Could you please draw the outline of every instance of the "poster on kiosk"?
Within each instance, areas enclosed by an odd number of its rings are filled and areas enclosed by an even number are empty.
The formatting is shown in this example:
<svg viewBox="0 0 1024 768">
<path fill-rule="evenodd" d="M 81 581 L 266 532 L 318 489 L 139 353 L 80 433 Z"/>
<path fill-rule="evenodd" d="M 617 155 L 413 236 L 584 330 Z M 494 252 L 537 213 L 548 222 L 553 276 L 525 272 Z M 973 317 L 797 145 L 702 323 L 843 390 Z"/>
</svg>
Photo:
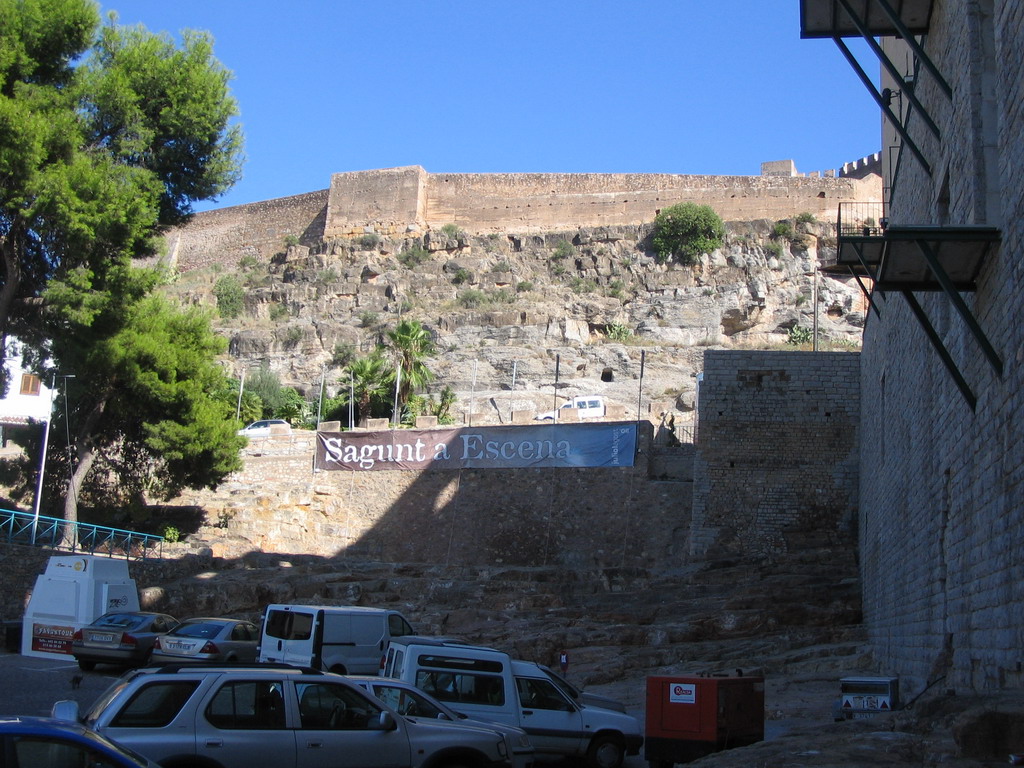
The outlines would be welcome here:
<svg viewBox="0 0 1024 768">
<path fill-rule="evenodd" d="M 127 561 L 91 555 L 51 556 L 44 573 L 37 577 L 24 617 L 22 633 L 22 655 L 47 658 L 68 659 L 72 652 L 72 640 L 75 632 L 107 612 L 120 610 L 131 611 L 140 610 L 136 583 L 129 577 Z"/>
</svg>

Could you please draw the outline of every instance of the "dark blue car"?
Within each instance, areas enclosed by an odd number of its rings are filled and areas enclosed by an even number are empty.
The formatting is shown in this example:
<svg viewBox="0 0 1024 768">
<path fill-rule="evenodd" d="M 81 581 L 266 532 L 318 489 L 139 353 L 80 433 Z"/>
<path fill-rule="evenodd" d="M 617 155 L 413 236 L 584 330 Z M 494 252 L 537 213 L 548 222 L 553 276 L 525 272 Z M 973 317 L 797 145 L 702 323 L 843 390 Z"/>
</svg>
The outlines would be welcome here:
<svg viewBox="0 0 1024 768">
<path fill-rule="evenodd" d="M 64 768 L 68 766 L 87 766 L 91 768 L 159 768 L 156 764 L 79 723 L 48 718 L 11 716 L 0 716 L 0 764 L 5 768 Z"/>
</svg>

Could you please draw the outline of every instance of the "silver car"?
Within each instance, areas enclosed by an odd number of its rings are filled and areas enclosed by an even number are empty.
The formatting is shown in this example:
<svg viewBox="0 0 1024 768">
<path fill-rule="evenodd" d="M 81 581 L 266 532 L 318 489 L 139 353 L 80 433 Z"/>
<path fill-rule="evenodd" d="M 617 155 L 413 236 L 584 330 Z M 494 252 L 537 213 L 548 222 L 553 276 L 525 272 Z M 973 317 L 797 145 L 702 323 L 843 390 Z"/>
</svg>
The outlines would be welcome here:
<svg viewBox="0 0 1024 768">
<path fill-rule="evenodd" d="M 193 618 L 181 622 L 173 631 L 158 639 L 152 652 L 152 662 L 160 664 L 179 662 L 255 662 L 259 630 L 252 622 L 228 618 Z"/>
<path fill-rule="evenodd" d="M 408 717 L 450 721 L 497 730 L 503 734 L 510 746 L 514 768 L 529 768 L 535 763 L 535 750 L 524 730 L 516 726 L 487 720 L 473 719 L 456 711 L 409 683 L 394 678 L 348 675 L 348 679 L 364 688 L 397 712 Z"/>
<path fill-rule="evenodd" d="M 280 665 L 260 664 L 211 665 L 178 664 L 161 667 L 152 666 L 126 673 L 96 700 L 80 720 L 110 738 L 141 753 L 165 767 L 228 768 L 337 768 L 341 766 L 376 768 L 510 768 L 506 738 L 493 728 L 474 727 L 452 722 L 403 717 L 342 676 Z M 70 700 L 54 704 L 53 717 L 79 721 L 78 703 Z"/>
<path fill-rule="evenodd" d="M 149 661 L 156 639 L 176 627 L 179 621 L 172 616 L 160 613 L 136 611 L 132 612 L 107 612 L 90 624 L 75 632 L 72 643 L 72 654 L 82 670 L 91 671 L 98 662 L 126 666 L 146 665 Z"/>
</svg>

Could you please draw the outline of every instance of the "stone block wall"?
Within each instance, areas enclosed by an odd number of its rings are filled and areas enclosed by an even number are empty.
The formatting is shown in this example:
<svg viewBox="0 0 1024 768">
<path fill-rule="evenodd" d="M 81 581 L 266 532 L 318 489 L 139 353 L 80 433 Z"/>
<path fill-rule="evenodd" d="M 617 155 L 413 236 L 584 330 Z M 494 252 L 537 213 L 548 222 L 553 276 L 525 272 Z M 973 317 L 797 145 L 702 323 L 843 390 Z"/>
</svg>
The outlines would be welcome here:
<svg viewBox="0 0 1024 768">
<path fill-rule="evenodd" d="M 860 536 L 865 615 L 874 653 L 884 671 L 901 675 L 901 687 L 909 696 L 940 680 L 944 688 L 981 691 L 1024 685 L 1024 561 L 1019 534 L 1024 526 L 1024 331 L 1018 315 L 1024 282 L 1024 201 L 1018 180 L 1024 172 L 1024 110 L 1018 88 L 1024 73 L 1024 9 L 1018 4 L 975 0 L 935 4 L 927 47 L 954 92 L 951 102 L 925 73 L 915 90 L 939 125 L 941 142 L 915 123 L 912 132 L 934 170 L 930 176 L 914 158 L 905 157 L 896 180 L 890 219 L 906 225 L 987 224 L 1001 227 L 1002 243 L 984 262 L 976 291 L 963 297 L 1004 365 L 1000 376 L 988 362 L 967 326 L 942 293 L 916 295 L 978 402 L 972 411 L 901 295 L 891 294 L 880 300 L 881 318 L 870 314 L 865 334 L 861 373 L 864 410 L 862 425 Z"/>
<path fill-rule="evenodd" d="M 217 263 L 234 266 L 246 256 L 266 260 L 285 250 L 285 238 L 294 237 L 302 244 L 372 232 L 387 235 L 414 235 L 453 224 L 472 234 L 548 232 L 593 227 L 635 226 L 652 223 L 660 209 L 685 201 L 710 205 L 724 220 L 780 219 L 807 212 L 824 221 L 835 220 L 839 202 L 880 200 L 881 188 L 878 175 L 839 177 L 761 175 L 757 176 L 707 176 L 664 174 L 430 174 L 418 166 L 333 174 L 329 189 L 196 214 L 188 224 L 167 233 L 168 261 L 183 272 Z"/>
<path fill-rule="evenodd" d="M 824 548 L 838 551 L 837 560 L 846 560 L 856 545 L 856 531 L 859 395 L 859 354 L 833 353 L 707 350 L 704 356 L 704 377 L 698 393 L 700 426 L 694 470 L 694 500 L 690 555 L 712 558 L 749 557 L 778 562 L 807 555 L 807 549 Z"/>
<path fill-rule="evenodd" d="M 197 213 L 189 223 L 170 232 L 167 237 L 167 260 L 181 271 L 201 268 L 217 262 L 235 267 L 241 259 L 248 256 L 266 261 L 276 254 L 286 250 L 285 241 L 290 235 L 302 243 L 316 242 L 322 237 L 326 218 L 329 190 L 326 189 L 306 194 Z"/>
<path fill-rule="evenodd" d="M 835 219 L 839 202 L 878 200 L 881 191 L 876 179 L 787 177 L 783 176 L 707 176 L 664 174 L 428 174 L 419 166 L 333 175 L 325 235 L 329 237 L 355 233 L 368 224 L 388 233 L 401 233 L 410 227 L 438 229 L 452 223 L 471 233 L 557 231 L 582 227 L 631 226 L 652 222 L 660 209 L 685 201 L 711 205 L 724 220 L 791 217 L 807 211 L 824 220 Z"/>
</svg>

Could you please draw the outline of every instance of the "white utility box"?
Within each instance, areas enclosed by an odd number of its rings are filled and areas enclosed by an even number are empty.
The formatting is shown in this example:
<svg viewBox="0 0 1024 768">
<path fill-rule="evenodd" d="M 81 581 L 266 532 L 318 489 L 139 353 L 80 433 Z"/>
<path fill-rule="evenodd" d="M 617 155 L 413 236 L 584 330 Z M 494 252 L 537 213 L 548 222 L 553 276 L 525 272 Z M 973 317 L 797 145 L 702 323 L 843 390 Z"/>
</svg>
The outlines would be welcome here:
<svg viewBox="0 0 1024 768">
<path fill-rule="evenodd" d="M 21 651 L 22 655 L 49 658 L 67 658 L 71 655 L 73 634 L 106 612 L 119 610 L 130 611 L 140 610 L 136 583 L 129 577 L 127 561 L 89 555 L 50 557 L 45 572 L 37 578 L 23 621 Z"/>
</svg>

